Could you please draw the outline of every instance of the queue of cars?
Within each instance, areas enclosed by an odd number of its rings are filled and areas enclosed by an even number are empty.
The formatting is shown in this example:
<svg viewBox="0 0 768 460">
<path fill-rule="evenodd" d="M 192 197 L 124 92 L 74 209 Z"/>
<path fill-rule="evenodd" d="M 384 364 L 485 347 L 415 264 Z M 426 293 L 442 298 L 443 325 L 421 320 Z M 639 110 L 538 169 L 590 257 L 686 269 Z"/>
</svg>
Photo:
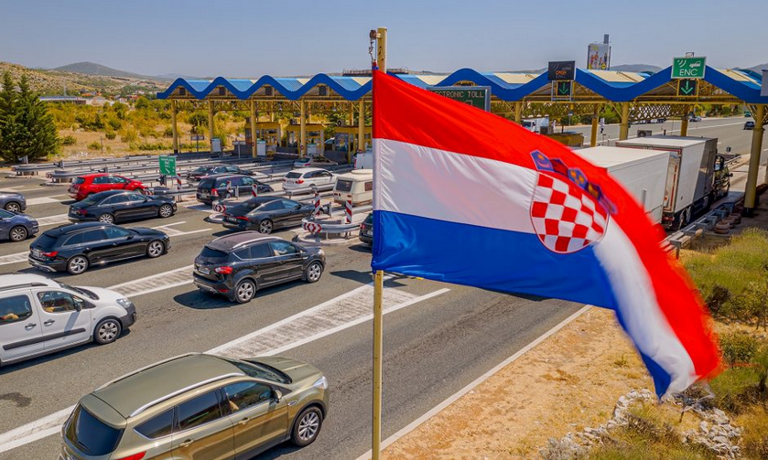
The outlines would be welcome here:
<svg viewBox="0 0 768 460">
<path fill-rule="evenodd" d="M 62 428 L 62 457 L 71 460 L 93 460 L 105 458 L 135 459 L 200 452 L 215 453 L 218 458 L 248 458 L 286 440 L 303 447 L 316 440 L 328 411 L 328 382 L 321 372 L 311 365 L 283 357 L 266 357 L 241 360 L 204 354 L 189 354 L 157 363 L 110 382 L 82 398 Z M 72 222 L 43 232 L 30 244 L 29 263 L 38 270 L 80 275 L 92 267 L 134 258 L 158 258 L 171 250 L 170 237 L 160 230 L 140 227 L 122 227 L 115 223 L 145 218 L 170 218 L 178 209 L 172 198 L 148 195 L 142 183 L 108 174 L 91 174 L 77 178 L 68 192 L 77 201 L 71 204 L 67 217 Z M 297 280 L 313 283 L 320 280 L 326 264 L 325 252 L 269 235 L 275 229 L 297 226 L 315 210 L 313 205 L 277 197 L 257 196 L 227 210 L 223 226 L 240 231 L 207 242 L 194 262 L 193 281 L 201 292 L 225 296 L 234 303 L 249 303 L 260 289 Z M 0 366 L 92 342 L 104 345 L 115 341 L 138 320 L 135 305 L 122 294 L 104 288 L 72 286 L 38 274 L 0 275 Z M 0 237 L 19 242 L 39 232 L 39 224 L 23 212 L 26 200 L 1 193 L 15 204 L 0 210 Z M 255 185 L 265 192 L 273 189 L 249 176 L 227 173 L 201 177 L 199 189 L 207 189 L 211 199 L 221 192 L 230 193 L 233 183 L 249 192 Z M 329 182 L 336 176 L 318 174 L 317 180 Z"/>
</svg>

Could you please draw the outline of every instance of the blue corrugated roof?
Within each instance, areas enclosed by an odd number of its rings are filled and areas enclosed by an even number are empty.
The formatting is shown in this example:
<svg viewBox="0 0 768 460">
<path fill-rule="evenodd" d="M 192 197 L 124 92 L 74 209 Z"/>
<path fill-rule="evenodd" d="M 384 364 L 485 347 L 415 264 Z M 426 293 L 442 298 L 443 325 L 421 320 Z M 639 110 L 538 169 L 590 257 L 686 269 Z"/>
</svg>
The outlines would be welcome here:
<svg viewBox="0 0 768 460">
<path fill-rule="evenodd" d="M 225 87 L 238 99 L 247 99 L 265 85 L 271 86 L 288 100 L 296 100 L 318 85 L 323 83 L 346 100 L 357 100 L 367 94 L 371 88 L 371 80 L 363 78 L 317 74 L 309 80 L 291 77 L 278 77 L 264 76 L 255 81 L 244 79 L 229 79 L 218 77 L 212 81 L 204 80 L 187 80 L 180 78 L 174 81 L 166 91 L 156 94 L 159 99 L 167 99 L 177 87 L 185 87 L 193 97 L 203 99 L 219 86 Z M 490 86 L 493 95 L 504 101 L 519 101 L 548 84 L 546 73 L 539 75 L 525 83 L 509 83 L 495 73 L 482 73 L 473 69 L 463 68 L 443 77 L 431 75 L 395 75 L 405 81 L 423 88 L 429 86 L 425 79 L 432 81 L 439 79 L 437 86 L 449 86 L 461 81 L 470 81 L 477 85 Z M 642 79 L 638 81 L 609 81 L 588 70 L 577 69 L 575 77 L 576 82 L 610 101 L 617 102 L 626 102 L 637 98 L 671 81 L 671 66 L 652 75 L 644 73 L 632 74 Z M 756 104 L 768 104 L 768 97 L 760 96 L 761 75 L 754 72 L 738 71 L 745 79 L 736 79 L 714 68 L 707 66 L 704 80 L 746 102 Z"/>
</svg>

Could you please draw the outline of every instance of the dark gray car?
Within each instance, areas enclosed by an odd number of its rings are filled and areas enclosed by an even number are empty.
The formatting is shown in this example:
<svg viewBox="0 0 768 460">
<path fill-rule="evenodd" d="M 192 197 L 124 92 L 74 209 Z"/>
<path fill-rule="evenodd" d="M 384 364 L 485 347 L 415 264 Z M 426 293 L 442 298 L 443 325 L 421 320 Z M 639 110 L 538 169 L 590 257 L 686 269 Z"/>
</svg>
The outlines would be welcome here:
<svg viewBox="0 0 768 460">
<path fill-rule="evenodd" d="M 26 208 L 26 202 L 25 197 L 21 194 L 16 192 L 8 191 L 0 191 L 0 207 L 9 211 L 16 212 L 23 212 Z"/>
</svg>

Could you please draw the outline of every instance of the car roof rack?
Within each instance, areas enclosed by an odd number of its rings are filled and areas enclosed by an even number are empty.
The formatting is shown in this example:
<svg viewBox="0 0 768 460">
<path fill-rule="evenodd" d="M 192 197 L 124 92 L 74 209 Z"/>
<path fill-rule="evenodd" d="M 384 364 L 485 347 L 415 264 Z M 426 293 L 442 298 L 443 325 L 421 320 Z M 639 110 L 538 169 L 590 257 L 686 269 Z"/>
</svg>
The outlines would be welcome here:
<svg viewBox="0 0 768 460">
<path fill-rule="evenodd" d="M 234 245 L 233 245 L 232 249 L 235 249 L 254 242 L 259 241 L 268 241 L 277 239 L 281 239 L 280 238 L 271 236 L 261 236 L 259 237 L 253 238 L 245 241 L 239 242 Z"/>
<path fill-rule="evenodd" d="M 178 359 L 190 356 L 202 354 L 195 352 L 191 352 L 184 354 L 175 356 L 149 365 L 138 369 L 110 381 L 97 388 L 96 391 L 103 389 L 113 384 L 130 377 L 139 373 L 155 367 Z"/>
<path fill-rule="evenodd" d="M 25 283 L 13 285 L 5 286 L 0 286 L 0 291 L 12 290 L 25 288 L 40 287 L 50 287 L 47 284 L 38 282 L 32 282 L 28 283 Z"/>
<path fill-rule="evenodd" d="M 231 373 L 224 374 L 199 382 L 197 382 L 184 388 L 180 389 L 161 397 L 147 403 L 138 408 L 129 414 L 128 418 L 134 417 L 140 414 L 146 410 L 154 406 L 181 394 L 183 394 L 189 391 L 217 381 L 233 377 L 243 377 L 245 374 L 241 372 L 233 372 Z"/>
</svg>

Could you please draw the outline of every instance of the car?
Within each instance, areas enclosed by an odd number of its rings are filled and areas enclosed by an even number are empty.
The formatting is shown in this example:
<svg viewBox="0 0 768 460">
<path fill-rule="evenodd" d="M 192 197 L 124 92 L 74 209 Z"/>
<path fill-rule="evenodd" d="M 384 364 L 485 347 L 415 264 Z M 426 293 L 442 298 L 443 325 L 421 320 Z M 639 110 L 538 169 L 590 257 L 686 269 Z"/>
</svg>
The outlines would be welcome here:
<svg viewBox="0 0 768 460">
<path fill-rule="evenodd" d="M 155 258 L 167 253 L 170 248 L 170 239 L 166 234 L 158 230 L 138 227 L 125 228 L 112 224 L 96 222 L 63 225 L 43 233 L 30 244 L 30 253 L 28 260 L 33 267 L 48 272 L 66 272 L 76 275 L 85 272 L 89 267 L 139 257 Z"/>
<path fill-rule="evenodd" d="M 102 345 L 112 343 L 136 321 L 136 309 L 132 302 L 121 294 L 107 289 L 95 287 L 75 287 L 35 274 L 0 275 L 0 352 L 0 366 L 17 362 L 93 341 Z"/>
<path fill-rule="evenodd" d="M 266 235 L 253 231 L 245 231 L 220 237 L 206 244 L 195 260 L 193 276 L 195 284 L 202 292 L 225 295 L 232 301 L 243 303 L 251 301 L 259 289 L 300 279 L 312 283 L 319 281 L 325 266 L 325 255 L 322 249 L 306 247 L 272 236 Z"/>
<path fill-rule="evenodd" d="M 0 239 L 4 239 L 16 242 L 22 241 L 35 234 L 39 231 L 39 226 L 37 221 L 32 217 L 26 214 L 0 209 Z"/>
<path fill-rule="evenodd" d="M 69 196 L 78 201 L 85 199 L 88 195 L 110 190 L 123 190 L 136 191 L 140 193 L 144 192 L 145 186 L 139 181 L 112 174 L 102 173 L 96 173 L 92 174 L 88 174 L 76 177 L 73 181 L 68 190 Z"/>
<path fill-rule="evenodd" d="M 339 164 L 323 156 L 317 156 L 315 157 L 305 157 L 298 160 L 294 162 L 294 168 L 313 167 L 321 167 L 334 166 Z"/>
<path fill-rule="evenodd" d="M 245 170 L 236 165 L 211 165 L 207 166 L 200 166 L 187 174 L 187 179 L 191 181 L 198 181 L 206 176 L 220 174 L 254 175 L 252 171 Z"/>
<path fill-rule="evenodd" d="M 23 212 L 26 208 L 26 201 L 25 197 L 21 194 L 16 192 L 10 191 L 0 191 L 0 208 L 13 212 Z"/>
<path fill-rule="evenodd" d="M 746 121 L 743 128 L 745 130 L 753 130 L 755 127 L 755 122 L 751 120 L 750 121 Z"/>
<path fill-rule="evenodd" d="M 251 177 L 240 175 L 223 174 L 203 177 L 197 187 L 196 197 L 198 201 L 202 202 L 209 205 L 218 200 L 229 197 L 243 196 L 247 196 L 251 194 L 253 185 L 257 185 L 257 193 L 267 193 L 273 191 L 272 187 Z"/>
<path fill-rule="evenodd" d="M 270 234 L 275 229 L 301 226 L 303 219 L 312 215 L 314 211 L 314 204 L 306 204 L 291 200 L 277 197 L 255 197 L 228 209 L 223 214 L 222 225 L 227 228 L 241 230 L 256 230 L 263 234 Z"/>
<path fill-rule="evenodd" d="M 695 115 L 690 115 L 689 117 L 689 121 L 692 122 L 701 122 L 702 119 L 701 116 Z"/>
<path fill-rule="evenodd" d="M 284 176 L 283 190 L 294 190 L 314 186 L 330 186 L 336 183 L 336 176 L 325 169 L 308 167 L 290 171 Z"/>
<path fill-rule="evenodd" d="M 82 222 L 95 221 L 109 223 L 155 217 L 167 218 L 173 216 L 178 209 L 173 197 L 167 196 L 144 195 L 136 192 L 126 191 L 107 191 L 89 195 L 83 200 L 69 206 L 68 219 L 72 222 Z"/>
<path fill-rule="evenodd" d="M 751 111 L 744 111 L 744 117 L 750 117 L 752 116 Z"/>
<path fill-rule="evenodd" d="M 372 247 L 373 241 L 373 213 L 369 213 L 365 219 L 360 225 L 359 230 L 359 239 L 365 244 Z"/>
<path fill-rule="evenodd" d="M 62 444 L 60 457 L 69 460 L 138 459 L 248 459 L 274 446 L 289 440 L 301 448 L 315 441 L 328 414 L 329 391 L 327 378 L 315 367 L 303 362 L 280 356 L 250 358 L 242 360 L 208 354 L 192 353 L 171 358 L 143 368 L 112 381 L 81 398 L 61 429 Z"/>
</svg>

